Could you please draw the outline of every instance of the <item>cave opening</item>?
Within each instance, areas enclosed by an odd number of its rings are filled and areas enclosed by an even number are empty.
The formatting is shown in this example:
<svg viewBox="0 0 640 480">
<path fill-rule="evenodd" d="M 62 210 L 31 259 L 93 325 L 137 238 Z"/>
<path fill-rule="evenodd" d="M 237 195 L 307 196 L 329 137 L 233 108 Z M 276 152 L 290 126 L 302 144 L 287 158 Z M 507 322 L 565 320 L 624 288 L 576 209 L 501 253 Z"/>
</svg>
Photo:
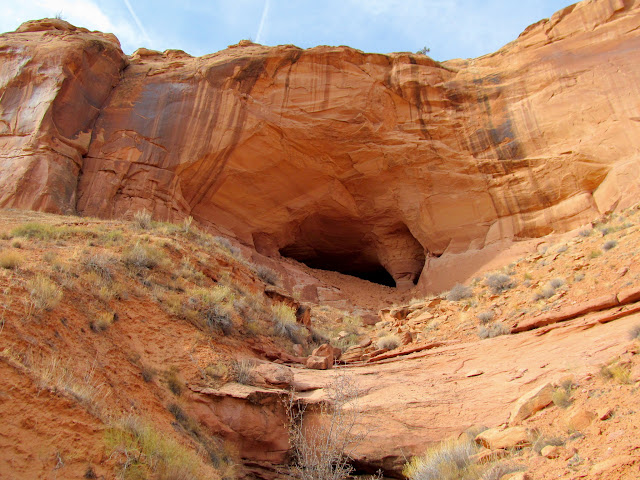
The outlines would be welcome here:
<svg viewBox="0 0 640 480">
<path fill-rule="evenodd" d="M 396 281 L 380 261 L 375 239 L 371 233 L 371 227 L 354 218 L 334 218 L 317 214 L 307 217 L 296 229 L 296 233 L 291 242 L 278 250 L 281 255 L 298 261 L 314 269 L 337 272 L 389 287 L 396 287 Z"/>
</svg>

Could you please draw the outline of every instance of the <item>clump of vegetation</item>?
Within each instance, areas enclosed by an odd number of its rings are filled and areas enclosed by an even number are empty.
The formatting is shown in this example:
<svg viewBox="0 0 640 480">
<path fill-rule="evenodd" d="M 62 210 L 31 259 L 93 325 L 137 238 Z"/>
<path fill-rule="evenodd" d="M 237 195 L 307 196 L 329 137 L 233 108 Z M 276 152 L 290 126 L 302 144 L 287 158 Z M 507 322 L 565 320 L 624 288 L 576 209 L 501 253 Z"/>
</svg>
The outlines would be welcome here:
<svg viewBox="0 0 640 480">
<path fill-rule="evenodd" d="M 156 374 L 156 371 L 152 368 L 147 366 L 143 366 L 141 369 L 141 375 L 143 379 L 146 383 L 148 383 L 152 382 Z"/>
<path fill-rule="evenodd" d="M 179 371 L 176 367 L 172 367 L 166 374 L 166 379 L 168 388 L 174 395 L 179 396 L 181 395 L 184 385 L 182 381 L 179 377 Z"/>
<path fill-rule="evenodd" d="M 243 358 L 245 359 L 240 359 L 233 362 L 232 367 L 233 378 L 240 384 L 249 385 L 253 384 L 254 380 L 254 375 L 255 361 L 251 359 Z"/>
<path fill-rule="evenodd" d="M 515 285 L 510 276 L 506 274 L 500 273 L 497 273 L 489 275 L 485 278 L 485 284 L 490 290 L 492 294 L 499 294 L 514 287 Z"/>
<path fill-rule="evenodd" d="M 565 283 L 564 279 L 557 277 L 549 281 L 549 284 L 552 288 L 556 289 L 561 287 L 561 286 L 565 285 Z"/>
<path fill-rule="evenodd" d="M 563 385 L 559 387 L 555 390 L 552 395 L 552 400 L 555 405 L 561 408 L 565 409 L 569 407 L 572 403 L 571 394 L 572 388 L 572 384 L 570 381 L 567 385 Z"/>
<path fill-rule="evenodd" d="M 464 299 L 469 298 L 473 296 L 473 292 L 471 288 L 467 286 L 458 283 L 446 294 L 446 299 L 450 301 L 458 301 Z"/>
<path fill-rule="evenodd" d="M 107 281 L 112 281 L 113 275 L 112 266 L 114 262 L 114 258 L 105 254 L 93 254 L 85 257 L 82 261 L 84 268 L 87 270 L 95 273 L 103 279 Z"/>
<path fill-rule="evenodd" d="M 153 426 L 133 417 L 126 417 L 115 422 L 105 431 L 105 443 L 113 458 L 116 458 L 119 464 L 122 477 L 129 479 L 156 478 L 165 480 L 190 478 L 195 479 L 201 478 L 199 471 L 200 462 L 196 456 L 169 436 L 158 431 Z"/>
<path fill-rule="evenodd" d="M 471 457 L 478 452 L 479 448 L 471 438 L 465 436 L 459 439 L 446 440 L 427 450 L 424 455 L 413 457 L 404 467 L 402 472 L 404 476 L 411 480 L 442 480 L 475 479 L 480 478 L 482 471 L 481 467 L 472 461 Z"/>
<path fill-rule="evenodd" d="M 197 288 L 190 291 L 187 302 L 189 311 L 195 313 L 199 320 L 203 320 L 208 328 L 214 328 L 218 329 L 225 335 L 230 334 L 233 328 L 233 323 L 232 318 L 235 295 L 230 288 L 224 285 L 218 285 L 210 289 Z"/>
<path fill-rule="evenodd" d="M 256 273 L 259 278 L 266 283 L 274 286 L 280 284 L 280 275 L 272 269 L 266 266 L 260 265 L 256 267 Z"/>
<path fill-rule="evenodd" d="M 399 347 L 400 343 L 400 340 L 397 335 L 386 335 L 381 337 L 377 340 L 376 344 L 379 349 L 393 350 Z"/>
<path fill-rule="evenodd" d="M 591 228 L 586 228 L 584 229 L 583 229 L 578 232 L 579 236 L 584 237 L 589 237 L 593 233 L 593 229 Z"/>
<path fill-rule="evenodd" d="M 590 258 L 593 259 L 597 258 L 602 255 L 602 251 L 600 250 L 592 250 L 589 255 Z"/>
<path fill-rule="evenodd" d="M 9 269 L 16 269 L 22 264 L 24 260 L 22 256 L 17 252 L 9 250 L 5 250 L 0 253 L 0 268 Z"/>
<path fill-rule="evenodd" d="M 486 324 L 490 322 L 494 319 L 495 314 L 493 310 L 489 310 L 487 311 L 481 312 L 476 315 L 481 324 Z"/>
<path fill-rule="evenodd" d="M 42 240 L 48 240 L 58 238 L 61 233 L 59 229 L 51 225 L 42 224 L 37 222 L 29 222 L 14 228 L 11 232 L 11 237 L 19 237 Z"/>
<path fill-rule="evenodd" d="M 295 312 L 293 308 L 283 303 L 278 303 L 271 306 L 274 334 L 276 335 L 288 338 L 294 343 L 300 343 L 299 338 L 301 327 L 297 324 Z"/>
<path fill-rule="evenodd" d="M 135 212 L 133 216 L 133 225 L 142 230 L 148 230 L 152 228 L 153 222 L 151 214 L 145 210 L 140 210 Z"/>
<path fill-rule="evenodd" d="M 152 269 L 161 264 L 166 257 L 161 251 L 149 245 L 141 245 L 140 243 L 136 243 L 135 245 L 124 250 L 121 258 L 123 262 L 127 267 L 139 269 Z"/>
<path fill-rule="evenodd" d="M 621 384 L 628 384 L 632 383 L 631 376 L 631 370 L 628 365 L 626 365 L 619 363 L 613 363 L 615 364 L 603 365 L 600 369 L 600 375 L 606 380 L 613 380 Z"/>
<path fill-rule="evenodd" d="M 61 301 L 63 294 L 61 288 L 49 279 L 49 278 L 39 275 L 27 282 L 26 287 L 29 294 L 29 303 L 35 310 L 50 310 L 56 307 Z"/>
<path fill-rule="evenodd" d="M 503 335 L 509 334 L 510 332 L 509 328 L 500 322 L 495 322 L 486 325 L 480 326 L 477 331 L 478 337 L 482 339 L 491 338 Z"/>
<path fill-rule="evenodd" d="M 90 322 L 90 328 L 95 332 L 101 332 L 106 330 L 113 324 L 115 317 L 113 313 L 103 312 L 98 314 L 95 319 Z"/>
<path fill-rule="evenodd" d="M 603 244 L 603 250 L 608 251 L 612 249 L 617 246 L 617 241 L 613 240 L 609 240 Z"/>
</svg>

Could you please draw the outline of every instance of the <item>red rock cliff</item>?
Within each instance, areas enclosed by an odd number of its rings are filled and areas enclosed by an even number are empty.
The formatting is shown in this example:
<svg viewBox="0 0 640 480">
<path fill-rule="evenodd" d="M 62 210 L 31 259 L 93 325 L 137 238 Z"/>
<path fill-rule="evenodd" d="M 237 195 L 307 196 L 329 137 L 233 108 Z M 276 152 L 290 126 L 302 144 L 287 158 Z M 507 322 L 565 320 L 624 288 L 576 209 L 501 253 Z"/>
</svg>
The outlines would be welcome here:
<svg viewBox="0 0 640 480">
<path fill-rule="evenodd" d="M 429 257 L 475 249 L 503 240 L 523 238 L 576 227 L 617 206 L 632 202 L 638 192 L 640 133 L 640 2 L 633 0 L 588 0 L 567 8 L 528 28 L 519 38 L 493 54 L 474 59 L 438 63 L 425 56 L 408 54 L 367 54 L 345 47 L 317 47 L 305 51 L 293 46 L 267 47 L 244 43 L 197 59 L 179 51 L 155 52 L 141 49 L 126 61 L 113 38 L 72 27 L 36 23 L 0 37 L 0 110 L 1 148 L 0 199 L 1 205 L 111 217 L 124 216 L 145 207 L 158 219 L 174 220 L 191 215 L 202 224 L 231 235 L 267 254 L 280 253 L 326 269 L 373 274 L 384 267 L 400 286 L 428 283 Z"/>
</svg>

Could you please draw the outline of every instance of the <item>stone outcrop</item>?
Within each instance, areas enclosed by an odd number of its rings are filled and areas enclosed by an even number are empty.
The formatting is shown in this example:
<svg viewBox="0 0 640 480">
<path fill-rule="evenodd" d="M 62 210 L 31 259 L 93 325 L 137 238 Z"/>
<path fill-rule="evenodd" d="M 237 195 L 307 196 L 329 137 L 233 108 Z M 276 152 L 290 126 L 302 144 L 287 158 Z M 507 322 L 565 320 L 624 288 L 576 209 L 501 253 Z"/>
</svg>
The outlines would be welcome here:
<svg viewBox="0 0 640 480">
<path fill-rule="evenodd" d="M 493 54 L 474 59 L 437 62 L 422 54 L 368 54 L 346 47 L 319 47 L 303 50 L 291 45 L 268 47 L 246 42 L 198 59 L 173 49 L 161 53 L 142 48 L 126 60 L 113 37 L 52 20 L 33 22 L 0 37 L 0 132 L 0 205 L 110 217 L 127 216 L 144 207 L 160 220 L 178 220 L 191 214 L 201 225 L 232 236 L 263 254 L 289 256 L 314 267 L 341 271 L 399 287 L 418 285 L 425 290 L 442 287 L 478 267 L 469 261 L 451 273 L 449 256 L 507 241 L 573 228 L 628 202 L 638 191 L 638 141 L 640 130 L 636 87 L 640 82 L 639 32 L 640 4 L 635 0 L 583 1 L 527 28 L 519 38 Z"/>
</svg>

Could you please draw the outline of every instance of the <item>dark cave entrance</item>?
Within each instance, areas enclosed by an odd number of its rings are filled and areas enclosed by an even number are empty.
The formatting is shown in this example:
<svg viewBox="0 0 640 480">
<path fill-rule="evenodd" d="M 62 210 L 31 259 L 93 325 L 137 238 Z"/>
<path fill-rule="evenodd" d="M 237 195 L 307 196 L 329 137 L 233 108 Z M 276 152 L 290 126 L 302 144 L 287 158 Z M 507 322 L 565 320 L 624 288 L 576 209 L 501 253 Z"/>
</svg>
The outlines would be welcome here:
<svg viewBox="0 0 640 480">
<path fill-rule="evenodd" d="M 312 268 L 327 271 L 332 271 L 362 279 L 374 283 L 394 288 L 396 287 L 396 283 L 393 277 L 389 273 L 376 259 L 368 258 L 363 258 L 362 252 L 356 252 L 352 255 L 346 256 L 341 256 L 331 252 L 325 252 L 313 250 L 313 254 L 307 250 L 303 251 L 298 247 L 294 245 L 290 245 L 281 249 L 279 253 L 283 256 L 294 259 Z"/>
<path fill-rule="evenodd" d="M 296 229 L 295 239 L 278 250 L 281 255 L 301 262 L 312 268 L 329 271 L 333 271 L 390 287 L 396 287 L 396 282 L 380 261 L 375 239 L 371 233 L 371 227 L 356 219 L 350 218 L 334 218 L 318 214 L 307 217 Z"/>
</svg>

